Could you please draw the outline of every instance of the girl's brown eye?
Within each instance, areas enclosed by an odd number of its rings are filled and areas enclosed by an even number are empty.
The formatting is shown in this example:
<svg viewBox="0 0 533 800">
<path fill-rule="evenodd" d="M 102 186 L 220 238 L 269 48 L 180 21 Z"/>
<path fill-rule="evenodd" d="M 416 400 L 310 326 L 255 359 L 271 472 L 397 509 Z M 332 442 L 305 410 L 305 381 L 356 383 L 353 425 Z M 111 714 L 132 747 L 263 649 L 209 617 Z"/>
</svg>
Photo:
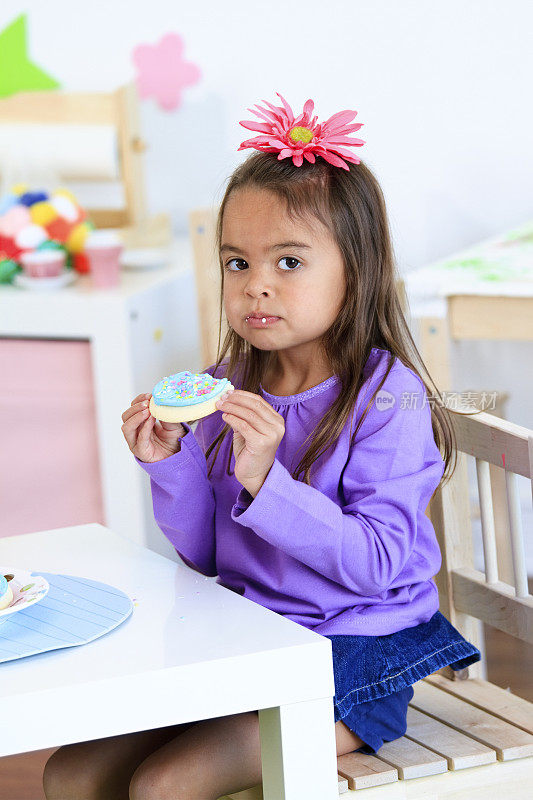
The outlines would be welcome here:
<svg viewBox="0 0 533 800">
<path fill-rule="evenodd" d="M 236 259 L 232 259 L 226 264 L 225 268 L 229 271 L 242 271 L 238 269 L 230 269 L 230 264 L 235 261 L 240 262 L 246 264 L 246 262 L 242 259 L 234 258 Z"/>
<path fill-rule="evenodd" d="M 297 265 L 300 264 L 299 260 L 293 257 L 284 257 L 280 260 L 279 264 L 283 261 L 292 262 L 296 262 Z M 290 265 L 286 265 L 292 268 L 285 270 L 281 270 L 284 271 L 294 271 L 298 268 L 293 264 L 292 266 Z"/>
</svg>

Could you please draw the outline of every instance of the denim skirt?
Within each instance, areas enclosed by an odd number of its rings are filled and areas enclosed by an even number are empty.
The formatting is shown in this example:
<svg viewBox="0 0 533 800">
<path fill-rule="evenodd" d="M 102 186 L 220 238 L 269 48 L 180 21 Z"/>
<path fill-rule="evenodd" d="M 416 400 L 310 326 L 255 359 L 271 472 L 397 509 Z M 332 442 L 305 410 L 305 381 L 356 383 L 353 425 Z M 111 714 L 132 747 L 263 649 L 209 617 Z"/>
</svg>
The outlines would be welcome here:
<svg viewBox="0 0 533 800">
<path fill-rule="evenodd" d="M 414 694 L 412 684 L 447 665 L 457 671 L 482 659 L 480 651 L 463 637 L 438 610 L 427 622 L 387 635 L 370 636 L 358 635 L 327 635 L 331 641 L 335 684 L 334 713 L 335 722 L 342 720 L 365 744 L 358 751 L 372 754 L 377 752 L 385 741 L 391 741 L 405 735 L 407 707 Z"/>
</svg>

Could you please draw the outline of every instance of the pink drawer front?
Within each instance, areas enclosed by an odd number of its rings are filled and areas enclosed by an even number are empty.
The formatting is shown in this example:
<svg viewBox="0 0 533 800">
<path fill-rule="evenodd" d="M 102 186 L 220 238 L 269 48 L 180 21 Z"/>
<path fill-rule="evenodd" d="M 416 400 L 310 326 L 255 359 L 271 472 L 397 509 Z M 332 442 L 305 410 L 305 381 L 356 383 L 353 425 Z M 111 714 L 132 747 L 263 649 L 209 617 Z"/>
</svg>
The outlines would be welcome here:
<svg viewBox="0 0 533 800">
<path fill-rule="evenodd" d="M 87 341 L 0 338 L 0 431 L 1 453 L 0 502 L 0 537 L 91 522 L 104 523 L 90 347 Z"/>
</svg>

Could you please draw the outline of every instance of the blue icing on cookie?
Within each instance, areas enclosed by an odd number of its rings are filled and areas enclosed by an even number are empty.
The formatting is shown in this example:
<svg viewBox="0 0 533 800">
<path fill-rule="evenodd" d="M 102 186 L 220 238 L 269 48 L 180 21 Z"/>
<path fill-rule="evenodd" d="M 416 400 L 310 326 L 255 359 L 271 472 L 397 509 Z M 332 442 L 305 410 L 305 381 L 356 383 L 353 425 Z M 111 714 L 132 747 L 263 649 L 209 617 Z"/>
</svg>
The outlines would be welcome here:
<svg viewBox="0 0 533 800">
<path fill-rule="evenodd" d="M 6 579 L 3 574 L 1 575 L 0 576 L 0 600 L 7 591 L 8 587 L 8 583 Z"/>
<path fill-rule="evenodd" d="M 222 394 L 230 382 L 225 378 L 217 379 L 206 373 L 199 374 L 183 371 L 164 378 L 156 384 L 152 392 L 153 400 L 157 405 L 178 407 L 199 404 Z"/>
</svg>

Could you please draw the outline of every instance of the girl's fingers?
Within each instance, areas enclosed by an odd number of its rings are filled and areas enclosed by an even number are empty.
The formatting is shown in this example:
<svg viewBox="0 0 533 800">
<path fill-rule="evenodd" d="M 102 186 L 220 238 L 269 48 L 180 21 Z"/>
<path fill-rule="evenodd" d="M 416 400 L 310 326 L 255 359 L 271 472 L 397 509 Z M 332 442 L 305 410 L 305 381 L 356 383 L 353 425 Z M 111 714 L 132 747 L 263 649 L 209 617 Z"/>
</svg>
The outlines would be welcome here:
<svg viewBox="0 0 533 800">
<path fill-rule="evenodd" d="M 141 433 L 147 427 L 151 430 L 153 426 L 145 426 L 144 424 L 151 416 L 148 407 L 151 393 L 144 393 L 139 395 L 132 400 L 131 405 L 122 415 L 123 424 L 121 429 L 129 447 L 133 451 L 137 444 Z"/>
<path fill-rule="evenodd" d="M 137 436 L 137 429 L 130 426 L 124 424 L 121 429 L 128 445 L 131 451 L 135 447 Z"/>
<path fill-rule="evenodd" d="M 153 428 L 156 420 L 152 415 L 149 415 L 145 422 L 140 426 L 138 435 L 137 440 L 137 445 L 144 445 L 148 443 Z"/>
<path fill-rule="evenodd" d="M 133 400 L 132 399 L 131 406 L 132 406 L 137 403 L 145 400 L 149 400 L 152 394 L 148 393 L 144 393 L 139 395 Z"/>
<path fill-rule="evenodd" d="M 151 415 L 148 409 L 141 409 L 140 411 L 134 412 L 127 417 L 127 412 L 123 415 L 124 423 L 121 428 L 130 448 L 130 449 L 135 446 L 139 427 L 148 419 Z"/>
<path fill-rule="evenodd" d="M 257 445 L 261 444 L 261 438 L 266 434 L 256 428 L 245 419 L 236 415 L 224 412 L 223 417 L 224 421 L 235 431 L 243 436 L 250 445 Z"/>
<path fill-rule="evenodd" d="M 255 434 L 266 435 L 268 426 L 264 420 L 255 415 L 247 409 L 242 408 L 226 407 L 225 404 L 221 410 L 223 420 L 232 427 L 237 428 L 241 433 L 244 425 L 246 430 L 253 431 Z"/>
<path fill-rule="evenodd" d="M 279 415 L 267 401 L 259 395 L 242 390 L 234 390 L 228 395 L 228 400 L 238 402 L 248 407 L 264 413 L 270 416 L 278 417 Z"/>
<path fill-rule="evenodd" d="M 242 398 L 238 402 L 230 398 L 225 401 L 220 409 L 224 414 L 229 413 L 235 416 L 243 419 L 260 433 L 267 434 L 272 426 L 280 423 L 279 415 L 269 406 L 274 415 L 271 415 L 266 408 L 252 400 Z"/>
<path fill-rule="evenodd" d="M 136 415 L 137 413 L 141 413 L 148 409 L 149 401 L 143 400 L 134 404 L 122 414 L 122 418 L 123 422 L 126 422 Z"/>
</svg>

